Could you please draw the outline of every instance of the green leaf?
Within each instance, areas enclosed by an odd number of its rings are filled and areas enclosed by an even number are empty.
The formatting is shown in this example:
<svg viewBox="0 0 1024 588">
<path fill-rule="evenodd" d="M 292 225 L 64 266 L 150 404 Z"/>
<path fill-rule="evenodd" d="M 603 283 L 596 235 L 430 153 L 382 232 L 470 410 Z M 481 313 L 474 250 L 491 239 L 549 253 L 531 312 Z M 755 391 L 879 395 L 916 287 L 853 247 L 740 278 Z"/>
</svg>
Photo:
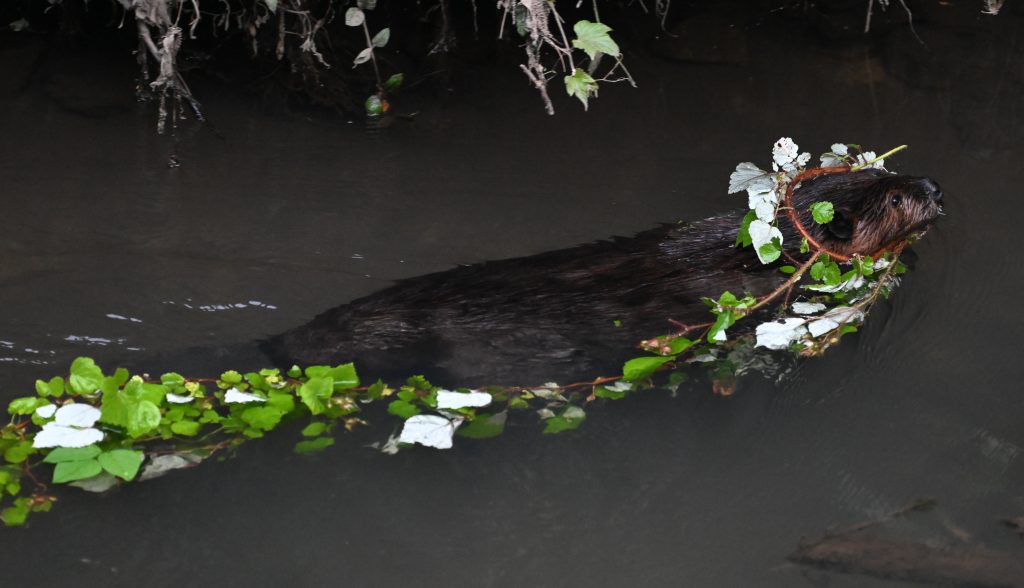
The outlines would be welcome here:
<svg viewBox="0 0 1024 588">
<path fill-rule="evenodd" d="M 800 253 L 807 253 L 809 250 L 809 244 L 806 238 L 801 239 Z"/>
<path fill-rule="evenodd" d="M 307 437 L 317 437 L 324 433 L 328 428 L 328 424 L 324 422 L 313 422 L 303 428 L 300 435 Z"/>
<path fill-rule="evenodd" d="M 457 430 L 456 434 L 462 437 L 480 439 L 494 437 L 501 434 L 504 430 L 507 419 L 507 412 L 503 411 L 495 414 L 481 413 L 476 415 L 474 419 L 465 424 Z"/>
<path fill-rule="evenodd" d="M 334 382 L 332 376 L 321 376 L 319 377 L 313 377 L 299 387 L 297 394 L 313 415 L 322 414 L 327 408 L 326 403 L 333 394 Z"/>
<path fill-rule="evenodd" d="M 240 415 L 242 420 L 253 428 L 265 431 L 269 431 L 275 428 L 279 423 L 282 417 L 282 412 L 276 408 L 267 406 L 261 407 L 254 407 L 246 409 Z"/>
<path fill-rule="evenodd" d="M 695 342 L 684 337 L 676 337 L 668 343 L 670 354 L 677 355 L 692 346 Z"/>
<path fill-rule="evenodd" d="M 88 460 L 100 455 L 101 451 L 99 447 L 95 445 L 78 448 L 57 448 L 50 452 L 43 460 L 46 463 L 56 464 L 57 463 Z"/>
<path fill-rule="evenodd" d="M 287 371 L 287 375 L 292 378 L 299 378 L 302 374 L 302 369 L 298 365 L 294 365 Z"/>
<path fill-rule="evenodd" d="M 795 273 L 796 269 L 794 266 L 790 265 L 784 265 L 779 268 L 779 272 L 786 274 L 791 274 Z"/>
<path fill-rule="evenodd" d="M 831 222 L 834 217 L 834 207 L 832 203 L 827 201 L 820 201 L 811 205 L 810 209 L 814 221 L 819 224 L 825 224 Z"/>
<path fill-rule="evenodd" d="M 406 400 L 397 399 L 388 404 L 388 412 L 403 419 L 407 419 L 410 417 L 420 413 L 420 409 Z"/>
<path fill-rule="evenodd" d="M 773 241 L 762 245 L 758 250 L 759 253 L 762 260 L 765 264 L 773 262 L 781 256 L 781 247 L 777 244 L 777 239 L 773 239 Z"/>
<path fill-rule="evenodd" d="M 32 413 L 39 407 L 51 404 L 48 399 L 35 396 L 29 397 L 22 397 L 12 400 L 8 405 L 8 413 L 12 415 L 28 415 Z"/>
<path fill-rule="evenodd" d="M 736 317 L 732 311 L 723 311 L 718 314 L 715 322 L 712 326 L 707 335 L 707 339 L 709 343 L 718 343 L 717 335 L 730 327 L 735 323 Z"/>
<path fill-rule="evenodd" d="M 572 74 L 565 76 L 564 80 L 568 95 L 577 97 L 584 105 L 585 111 L 588 107 L 588 100 L 591 95 L 597 96 L 598 86 L 595 80 L 585 71 L 577 67 Z"/>
<path fill-rule="evenodd" d="M 294 448 L 294 452 L 301 454 L 307 454 L 320 451 L 334 444 L 335 440 L 331 437 L 319 437 L 314 439 L 301 441 L 296 444 Z"/>
<path fill-rule="evenodd" d="M 594 397 L 616 400 L 621 399 L 625 397 L 627 393 L 626 391 L 620 391 L 612 390 L 604 386 L 596 386 L 594 389 Z"/>
<path fill-rule="evenodd" d="M 233 385 L 241 383 L 243 379 L 242 375 L 238 372 L 234 370 L 230 370 L 221 374 L 220 379 L 222 382 Z"/>
<path fill-rule="evenodd" d="M 575 429 L 579 427 L 585 419 L 585 413 L 582 408 L 570 405 L 565 408 L 560 415 L 550 418 L 545 421 L 545 428 L 543 433 L 548 434 L 553 434 Z"/>
<path fill-rule="evenodd" d="M 333 390 L 342 390 L 354 388 L 358 386 L 360 381 L 353 363 L 345 363 L 337 366 L 331 369 L 329 373 L 333 380 Z"/>
<path fill-rule="evenodd" d="M 155 429 L 159 426 L 161 418 L 160 411 L 156 404 L 148 400 L 139 400 L 128 410 L 126 426 L 128 434 L 133 438 L 138 438 Z"/>
<path fill-rule="evenodd" d="M 391 76 L 385 81 L 384 86 L 385 90 L 390 91 L 396 90 L 401 87 L 404 80 L 404 76 L 403 73 L 396 73 Z"/>
<path fill-rule="evenodd" d="M 349 7 L 345 14 L 344 21 L 347 26 L 356 27 L 361 26 L 365 20 L 365 14 L 359 7 Z"/>
<path fill-rule="evenodd" d="M 36 453 L 36 449 L 32 446 L 32 442 L 28 440 L 17 443 L 7 448 L 4 452 L 3 456 L 5 461 L 12 464 L 19 464 L 25 461 L 29 455 Z"/>
<path fill-rule="evenodd" d="M 636 381 L 644 379 L 651 375 L 662 365 L 675 359 L 675 356 L 645 356 L 628 360 L 623 367 L 623 379 L 630 381 Z"/>
<path fill-rule="evenodd" d="M 197 435 L 201 428 L 201 424 L 195 420 L 186 419 L 171 423 L 170 427 L 172 432 L 178 435 L 187 436 L 193 436 Z"/>
<path fill-rule="evenodd" d="M 608 34 L 613 29 L 602 23 L 596 23 L 585 20 L 580 20 L 574 25 L 573 29 L 577 37 L 572 42 L 573 47 L 583 50 L 593 61 L 599 52 L 615 57 L 620 56 L 620 49 Z"/>
<path fill-rule="evenodd" d="M 52 483 L 65 483 L 73 481 L 92 477 L 100 473 L 102 470 L 100 463 L 95 459 L 89 459 L 87 460 L 57 463 L 54 469 Z"/>
<path fill-rule="evenodd" d="M 289 414 L 295 410 L 295 403 L 294 396 L 288 393 L 276 391 L 269 392 L 269 395 L 265 406 L 273 407 L 285 414 Z"/>
<path fill-rule="evenodd" d="M 178 385 L 183 386 L 185 382 L 184 377 L 177 373 L 172 372 L 161 375 L 160 379 L 162 384 L 170 386 Z"/>
<path fill-rule="evenodd" d="M 381 399 L 387 387 L 385 383 L 379 378 L 375 383 L 368 388 L 365 394 L 367 399 L 374 401 Z"/>
<path fill-rule="evenodd" d="M 0 512 L 0 520 L 7 526 L 20 526 L 24 524 L 27 518 L 29 511 L 29 498 L 21 498 L 15 501 L 14 505 Z"/>
<path fill-rule="evenodd" d="M 102 469 L 115 476 L 127 481 L 134 479 L 144 458 L 143 452 L 139 451 L 124 449 L 116 449 L 100 454 L 97 460 Z"/>
<path fill-rule="evenodd" d="M 758 219 L 754 210 L 750 210 L 742 219 L 739 231 L 737 235 L 736 244 L 743 247 L 749 247 L 752 243 L 752 239 L 749 233 L 749 228 L 751 221 Z"/>
<path fill-rule="evenodd" d="M 371 43 L 374 47 L 381 48 L 387 45 L 390 38 L 390 28 L 384 28 L 372 37 Z"/>
<path fill-rule="evenodd" d="M 85 357 L 78 357 L 72 363 L 70 370 L 69 386 L 75 394 L 92 394 L 101 388 L 104 378 L 102 371 L 91 358 Z"/>
</svg>

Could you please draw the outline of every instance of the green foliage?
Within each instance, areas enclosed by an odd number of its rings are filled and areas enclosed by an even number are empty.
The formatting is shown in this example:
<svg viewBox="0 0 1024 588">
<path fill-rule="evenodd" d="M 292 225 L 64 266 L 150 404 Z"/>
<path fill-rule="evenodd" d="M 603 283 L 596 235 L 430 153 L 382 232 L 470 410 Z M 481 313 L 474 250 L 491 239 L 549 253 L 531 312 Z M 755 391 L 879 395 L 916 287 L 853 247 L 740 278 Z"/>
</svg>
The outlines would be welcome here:
<svg viewBox="0 0 1024 588">
<path fill-rule="evenodd" d="M 615 57 L 620 56 L 620 49 L 608 34 L 613 29 L 602 23 L 596 23 L 585 20 L 579 20 L 573 28 L 577 38 L 572 41 L 573 47 L 584 51 L 590 59 L 594 60 L 599 52 Z"/>
<path fill-rule="evenodd" d="M 597 96 L 598 87 L 597 83 L 587 72 L 577 67 L 572 74 L 565 76 L 564 80 L 566 86 L 566 90 L 569 96 L 574 96 L 581 101 L 586 111 L 588 107 L 588 100 L 591 95 Z"/>
<path fill-rule="evenodd" d="M 634 358 L 626 362 L 623 367 L 623 379 L 630 381 L 639 381 L 647 378 L 663 365 L 675 359 L 675 356 L 646 356 Z"/>
<path fill-rule="evenodd" d="M 810 210 L 814 221 L 819 224 L 825 224 L 831 222 L 834 216 L 834 207 L 831 202 L 823 201 L 821 202 L 817 202 L 811 205 Z"/>
</svg>

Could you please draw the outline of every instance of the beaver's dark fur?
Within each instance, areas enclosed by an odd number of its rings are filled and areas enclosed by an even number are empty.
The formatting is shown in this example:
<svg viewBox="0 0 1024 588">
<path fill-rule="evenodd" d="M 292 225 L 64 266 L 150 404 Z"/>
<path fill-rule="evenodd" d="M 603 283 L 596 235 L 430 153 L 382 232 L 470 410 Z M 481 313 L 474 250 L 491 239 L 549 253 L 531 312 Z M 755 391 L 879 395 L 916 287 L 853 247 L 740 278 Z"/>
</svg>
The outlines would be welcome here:
<svg viewBox="0 0 1024 588">
<path fill-rule="evenodd" d="M 424 373 L 447 385 L 512 384 L 595 376 L 616 370 L 622 360 L 636 354 L 638 340 L 671 331 L 668 319 L 701 323 L 711 316 L 699 298 L 729 291 L 765 293 L 785 279 L 776 266 L 762 266 L 751 249 L 734 246 L 743 210 L 690 224 L 664 226 L 627 238 L 617 238 L 528 257 L 488 262 L 405 280 L 389 288 L 325 312 L 306 324 L 265 341 L 264 350 L 281 365 L 337 363 L 354 360 L 366 375 L 394 376 Z M 870 253 L 933 222 L 941 211 L 941 191 L 933 180 L 868 170 L 817 177 L 794 190 L 794 203 L 813 236 L 826 247 L 841 253 Z M 814 224 L 806 208 L 821 199 L 833 202 L 836 220 L 823 227 Z M 796 255 L 801 239 L 795 229 L 782 220 L 785 249 Z"/>
</svg>

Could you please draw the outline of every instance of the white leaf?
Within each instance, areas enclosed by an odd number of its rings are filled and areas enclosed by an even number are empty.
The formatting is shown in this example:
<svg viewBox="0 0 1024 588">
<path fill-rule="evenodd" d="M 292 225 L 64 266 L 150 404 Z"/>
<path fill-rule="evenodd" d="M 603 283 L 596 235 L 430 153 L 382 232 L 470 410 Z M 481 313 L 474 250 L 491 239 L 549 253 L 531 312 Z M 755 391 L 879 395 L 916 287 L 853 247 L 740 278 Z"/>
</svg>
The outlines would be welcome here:
<svg viewBox="0 0 1024 588">
<path fill-rule="evenodd" d="M 846 145 L 837 143 L 830 146 L 833 154 L 840 156 L 844 156 L 848 155 L 848 149 Z"/>
<path fill-rule="evenodd" d="M 720 329 L 712 335 L 711 339 L 716 342 L 725 342 L 727 339 L 726 329 Z"/>
<path fill-rule="evenodd" d="M 730 176 L 730 182 L 728 192 L 730 194 L 742 191 L 753 185 L 763 185 L 766 181 L 770 187 L 772 183 L 768 173 L 749 162 L 744 162 L 737 165 L 736 169 Z"/>
<path fill-rule="evenodd" d="M 800 339 L 807 330 L 805 326 L 805 319 L 795 318 L 786 318 L 782 322 L 774 321 L 763 323 L 756 327 L 756 347 L 764 347 L 775 350 L 787 349 L 792 342 Z"/>
<path fill-rule="evenodd" d="M 825 153 L 820 156 L 820 167 L 835 167 L 845 165 L 845 160 L 842 159 L 835 154 L 831 153 Z"/>
<path fill-rule="evenodd" d="M 269 9 L 272 13 L 276 13 L 277 8 L 278 4 L 278 0 L 264 0 L 265 3 Z"/>
<path fill-rule="evenodd" d="M 171 393 L 167 393 L 165 397 L 167 401 L 172 404 L 183 404 L 192 402 L 193 398 L 190 396 L 184 396 Z"/>
<path fill-rule="evenodd" d="M 444 417 L 432 415 L 414 415 L 405 421 L 405 424 L 399 438 L 400 443 L 418 443 L 422 445 L 439 449 L 452 448 L 452 438 L 457 428 L 461 423 L 462 419 L 450 420 Z"/>
<path fill-rule="evenodd" d="M 75 403 L 62 406 L 55 412 L 55 423 L 62 426 L 85 427 L 91 427 L 100 418 L 101 412 L 93 406 Z"/>
<path fill-rule="evenodd" d="M 149 459 L 138 478 L 139 481 L 144 481 L 160 477 L 173 470 L 187 468 L 195 466 L 204 459 L 200 456 L 189 453 L 174 454 L 160 455 Z"/>
<path fill-rule="evenodd" d="M 820 292 L 832 293 L 842 291 L 850 291 L 855 290 L 863 285 L 865 281 L 864 276 L 856 275 L 850 279 L 843 281 L 836 285 L 814 284 L 806 286 L 804 287 L 808 289 Z"/>
<path fill-rule="evenodd" d="M 100 493 L 106 492 L 119 484 L 118 479 L 114 476 L 105 471 L 91 477 L 74 481 L 68 484 L 89 492 Z"/>
<path fill-rule="evenodd" d="M 775 206 L 773 203 L 765 202 L 759 202 L 753 208 L 758 219 L 765 223 L 771 223 L 775 218 Z"/>
<path fill-rule="evenodd" d="M 808 329 L 812 337 L 817 337 L 840 327 L 841 325 L 849 322 L 861 320 L 864 315 L 860 310 L 850 307 L 842 306 L 831 310 L 820 318 L 809 323 Z"/>
<path fill-rule="evenodd" d="M 810 159 L 811 155 L 809 152 L 804 152 L 797 157 L 796 162 L 798 167 L 805 167 L 807 163 Z"/>
<path fill-rule="evenodd" d="M 780 167 L 784 167 L 794 161 L 798 156 L 799 151 L 798 147 L 792 139 L 788 137 L 782 137 L 773 145 L 773 162 Z"/>
<path fill-rule="evenodd" d="M 569 420 L 573 420 L 580 419 L 586 417 L 585 412 L 580 406 L 571 405 L 566 408 L 562 415 L 562 417 Z"/>
<path fill-rule="evenodd" d="M 820 303 L 798 302 L 792 303 L 792 310 L 797 314 L 805 315 L 810 314 L 814 314 L 823 310 L 825 310 L 826 306 Z"/>
<path fill-rule="evenodd" d="M 48 419 L 54 416 L 54 414 L 58 408 L 57 405 L 50 404 L 38 407 L 35 411 L 35 414 L 44 419 Z"/>
<path fill-rule="evenodd" d="M 482 407 L 491 403 L 492 397 L 489 393 L 470 390 L 469 394 L 441 389 L 437 391 L 437 409 L 455 409 L 467 407 Z"/>
<path fill-rule="evenodd" d="M 13 32 L 18 32 L 26 30 L 30 27 L 30 23 L 26 19 L 22 18 L 9 23 L 9 27 Z"/>
<path fill-rule="evenodd" d="M 755 249 L 760 259 L 760 247 L 770 242 L 774 239 L 778 239 L 779 245 L 781 245 L 783 237 L 780 230 L 761 220 L 752 220 L 748 228 L 748 231 Z M 763 259 L 760 260 L 764 263 Z"/>
<path fill-rule="evenodd" d="M 265 402 L 265 399 L 260 396 L 254 394 L 243 392 L 233 386 L 225 393 L 224 402 L 227 403 L 240 403 Z"/>
<path fill-rule="evenodd" d="M 362 50 L 355 58 L 353 62 L 354 63 L 353 67 L 366 62 L 370 60 L 373 50 L 373 49 L 369 47 Z"/>
<path fill-rule="evenodd" d="M 84 447 L 101 441 L 105 435 L 100 431 L 93 428 L 87 428 L 83 429 L 51 423 L 47 423 L 36 435 L 33 441 L 33 447 L 38 448 L 63 447 L 72 448 Z"/>
<path fill-rule="evenodd" d="M 612 391 L 619 392 L 631 391 L 634 385 L 630 382 L 622 380 L 620 380 L 613 383 L 614 384 L 605 385 L 605 388 Z"/>
<path fill-rule="evenodd" d="M 873 151 L 866 151 L 856 156 L 856 163 L 863 166 L 877 157 L 876 153 Z M 869 167 L 884 169 L 884 158 L 871 163 Z"/>
<path fill-rule="evenodd" d="M 372 38 L 371 43 L 374 47 L 381 48 L 385 46 L 388 42 L 390 37 L 390 28 L 385 28 L 380 31 Z"/>
<path fill-rule="evenodd" d="M 361 26 L 365 20 L 365 14 L 359 7 L 350 7 L 345 14 L 345 24 L 349 26 L 356 27 Z"/>
</svg>

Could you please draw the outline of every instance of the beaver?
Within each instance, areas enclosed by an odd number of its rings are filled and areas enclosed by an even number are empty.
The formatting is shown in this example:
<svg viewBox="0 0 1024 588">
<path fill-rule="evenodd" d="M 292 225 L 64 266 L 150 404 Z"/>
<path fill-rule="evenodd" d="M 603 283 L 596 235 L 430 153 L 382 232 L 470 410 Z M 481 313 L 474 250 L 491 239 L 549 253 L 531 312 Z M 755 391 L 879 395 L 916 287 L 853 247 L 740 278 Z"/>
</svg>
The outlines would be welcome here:
<svg viewBox="0 0 1024 588">
<path fill-rule="evenodd" d="M 361 373 L 382 377 L 421 374 L 447 385 L 520 384 L 583 379 L 613 372 L 636 351 L 638 341 L 673 330 L 668 321 L 704 322 L 711 316 L 700 298 L 725 292 L 769 292 L 787 278 L 777 268 L 783 261 L 762 265 L 752 249 L 736 246 L 737 230 L 746 211 L 737 211 L 696 222 L 660 226 L 628 238 L 619 237 L 531 256 L 480 263 L 400 281 L 393 286 L 321 313 L 308 323 L 263 341 L 261 347 L 279 366 L 355 362 Z M 793 203 L 811 236 L 828 250 L 843 254 L 870 254 L 931 224 L 941 212 L 943 193 L 932 179 L 868 170 L 825 175 L 805 181 L 793 191 Z M 784 215 L 779 215 L 784 247 L 790 255 L 797 256 L 802 238 Z M 808 207 L 816 201 L 831 201 L 835 211 L 833 221 L 821 226 L 813 222 Z"/>
</svg>

